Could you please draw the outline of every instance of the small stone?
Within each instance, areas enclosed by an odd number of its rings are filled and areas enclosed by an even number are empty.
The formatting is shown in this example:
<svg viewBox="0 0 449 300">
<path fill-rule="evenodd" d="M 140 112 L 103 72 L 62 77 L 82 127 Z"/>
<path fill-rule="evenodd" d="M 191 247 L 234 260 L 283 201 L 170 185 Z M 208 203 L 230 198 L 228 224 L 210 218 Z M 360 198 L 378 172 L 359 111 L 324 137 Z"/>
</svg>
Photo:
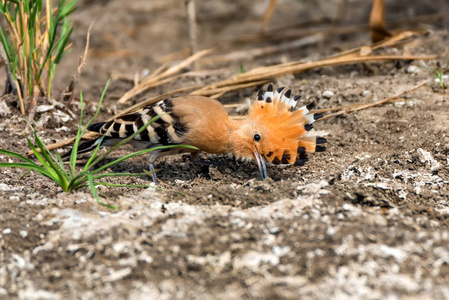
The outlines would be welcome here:
<svg viewBox="0 0 449 300">
<path fill-rule="evenodd" d="M 22 238 L 26 238 L 28 236 L 28 232 L 25 230 L 21 230 L 19 233 Z"/>
<path fill-rule="evenodd" d="M 6 101 L 0 101 L 0 116 L 5 116 L 11 114 L 11 111 L 5 102 Z"/>
<path fill-rule="evenodd" d="M 7 235 L 11 233 L 11 229 L 9 228 L 4 229 L 2 232 L 4 235 Z"/>
<path fill-rule="evenodd" d="M 323 92 L 322 96 L 327 99 L 330 99 L 334 94 L 335 93 L 329 90 L 327 90 Z"/>
<path fill-rule="evenodd" d="M 409 73 L 413 74 L 418 73 L 420 72 L 420 68 L 417 66 L 412 65 L 407 68 L 407 73 Z"/>
<path fill-rule="evenodd" d="M 366 97 L 371 97 L 372 96 L 372 92 L 368 90 L 364 90 L 363 92 L 363 96 Z"/>
</svg>

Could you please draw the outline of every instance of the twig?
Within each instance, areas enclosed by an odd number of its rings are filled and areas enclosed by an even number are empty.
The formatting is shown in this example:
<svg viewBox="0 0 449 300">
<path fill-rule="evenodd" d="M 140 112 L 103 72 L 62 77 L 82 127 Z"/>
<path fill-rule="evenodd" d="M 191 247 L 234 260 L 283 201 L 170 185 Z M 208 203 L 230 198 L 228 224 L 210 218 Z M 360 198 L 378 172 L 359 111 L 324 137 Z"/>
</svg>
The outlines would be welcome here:
<svg viewBox="0 0 449 300">
<path fill-rule="evenodd" d="M 80 77 L 82 72 L 84 68 L 88 53 L 90 41 L 90 33 L 94 22 L 91 22 L 91 23 L 88 29 L 86 39 L 86 44 L 85 48 L 84 53 L 80 58 L 79 64 L 78 67 L 77 72 L 76 74 L 72 76 L 72 79 L 69 85 L 66 90 L 62 95 L 62 99 L 64 104 L 65 102 L 67 106 L 68 105 L 73 101 L 75 94 L 75 89 Z"/>
<path fill-rule="evenodd" d="M 354 105 L 353 107 L 345 108 L 338 112 L 328 114 L 318 120 L 321 121 L 330 118 L 358 111 L 377 106 L 379 106 L 388 102 L 394 101 L 396 99 L 406 94 L 414 91 L 427 84 L 427 82 L 426 81 L 416 85 L 410 89 L 399 93 L 384 99 L 375 102 L 363 104 L 361 105 Z"/>
<path fill-rule="evenodd" d="M 222 94 L 233 91 L 249 87 L 266 84 L 267 83 L 271 81 L 271 79 L 263 79 L 265 80 L 254 81 L 249 83 L 239 84 L 235 84 L 228 86 L 217 88 L 216 88 L 209 90 L 202 90 L 204 89 L 197 90 L 191 93 L 191 95 L 195 95 L 204 96 L 213 95 L 221 93 Z"/>
<path fill-rule="evenodd" d="M 185 0 L 185 3 L 187 15 L 187 23 L 188 27 L 189 39 L 190 55 L 196 54 L 197 50 L 197 30 L 196 15 L 195 0 Z M 193 64 L 193 69 L 196 70 L 198 69 L 198 65 L 195 61 Z"/>
<path fill-rule="evenodd" d="M 149 76 L 143 79 L 139 84 L 139 85 L 133 88 L 126 93 L 119 99 L 119 103 L 123 104 L 128 102 L 131 98 L 149 89 L 149 88 L 161 85 L 163 82 L 161 83 L 162 79 L 165 79 L 175 74 L 195 61 L 204 56 L 212 52 L 214 49 L 203 50 L 198 52 L 187 58 L 181 62 L 169 68 L 163 72 L 154 76 Z"/>
<path fill-rule="evenodd" d="M 40 94 L 40 90 L 38 86 L 34 84 L 33 89 L 33 95 L 32 100 L 30 104 L 29 114 L 28 117 L 28 121 L 30 124 L 33 123 L 36 110 L 37 102 Z"/>
<path fill-rule="evenodd" d="M 250 60 L 256 57 L 264 56 L 269 55 L 280 52 L 284 52 L 320 42 L 323 40 L 323 34 L 317 34 L 310 36 L 306 37 L 285 43 L 277 45 L 270 46 L 259 48 L 242 50 L 219 56 L 213 56 L 209 58 L 202 61 L 203 64 L 212 63 L 220 63 L 232 61 L 245 60 Z"/>
<path fill-rule="evenodd" d="M 270 0 L 269 4 L 265 12 L 262 24 L 261 25 L 261 32 L 264 32 L 266 27 L 268 23 L 271 18 L 273 12 L 278 0 Z"/>
<path fill-rule="evenodd" d="M 137 110 L 143 107 L 148 106 L 155 103 L 159 101 L 170 97 L 175 94 L 181 93 L 195 89 L 196 89 L 200 86 L 187 86 L 158 96 L 150 99 L 148 99 L 131 106 L 115 115 L 108 120 L 109 121 L 129 113 Z"/>
</svg>

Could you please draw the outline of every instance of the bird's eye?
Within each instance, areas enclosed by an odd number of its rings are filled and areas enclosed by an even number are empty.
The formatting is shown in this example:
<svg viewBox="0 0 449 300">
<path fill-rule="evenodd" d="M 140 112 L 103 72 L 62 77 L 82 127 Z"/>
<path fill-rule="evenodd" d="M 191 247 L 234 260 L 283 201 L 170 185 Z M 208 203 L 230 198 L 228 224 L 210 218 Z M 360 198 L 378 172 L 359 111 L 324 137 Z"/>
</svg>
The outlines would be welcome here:
<svg viewBox="0 0 449 300">
<path fill-rule="evenodd" d="M 259 134 L 254 134 L 254 139 L 256 142 L 260 141 L 261 137 Z"/>
</svg>

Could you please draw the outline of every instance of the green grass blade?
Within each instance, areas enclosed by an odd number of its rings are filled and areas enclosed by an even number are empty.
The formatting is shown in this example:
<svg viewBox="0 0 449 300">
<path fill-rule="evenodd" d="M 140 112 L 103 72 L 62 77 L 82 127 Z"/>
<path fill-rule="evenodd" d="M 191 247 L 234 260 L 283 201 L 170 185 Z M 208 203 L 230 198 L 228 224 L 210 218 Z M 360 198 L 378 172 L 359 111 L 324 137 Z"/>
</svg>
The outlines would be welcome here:
<svg viewBox="0 0 449 300">
<path fill-rule="evenodd" d="M 150 186 L 146 185 L 142 185 L 124 184 L 117 184 L 105 182 L 96 182 L 93 184 L 98 185 L 100 185 L 114 187 L 123 187 L 140 188 L 147 188 Z M 162 188 L 154 187 L 156 190 L 163 191 L 163 189 Z"/>
<path fill-rule="evenodd" d="M 112 78 L 113 77 L 110 77 L 107 82 L 104 89 L 103 90 L 102 94 L 98 103 L 98 106 L 96 111 L 94 115 L 88 122 L 86 125 L 83 130 L 83 135 L 87 129 L 98 115 L 100 111 L 101 106 L 105 96 L 106 92 L 107 91 Z"/>
<path fill-rule="evenodd" d="M 76 164 L 76 160 L 79 142 L 89 126 L 98 115 L 100 111 L 101 105 L 111 80 L 111 77 L 107 82 L 100 98 L 96 112 L 94 115 L 88 122 L 84 128 L 82 126 L 83 103 L 82 91 L 80 94 L 81 110 L 80 116 L 80 120 L 77 134 L 72 151 L 70 159 L 70 166 L 74 169 Z"/>
<path fill-rule="evenodd" d="M 101 146 L 101 144 L 105 136 L 104 134 L 100 139 L 98 144 L 94 150 L 94 151 L 88 161 L 85 165 L 83 171 L 85 171 L 89 170 L 91 164 L 94 160 Z"/>
<path fill-rule="evenodd" d="M 10 63 L 14 60 L 11 55 L 10 50 L 11 45 L 7 40 L 1 27 L 0 28 L 0 33 L 1 43 L 3 44 L 8 61 Z"/>
<path fill-rule="evenodd" d="M 84 110 L 84 106 L 82 90 L 80 93 L 80 116 L 78 128 L 75 140 L 70 157 L 69 161 L 69 165 L 71 170 L 72 176 L 73 178 L 75 175 L 75 171 L 77 155 L 78 150 L 78 146 L 83 134 L 82 131 L 82 122 Z"/>
<path fill-rule="evenodd" d="M 95 184 L 93 180 L 93 176 L 91 174 L 87 174 L 87 176 L 89 184 L 90 189 L 92 194 L 100 205 L 104 206 L 111 209 L 118 209 L 118 207 L 108 204 L 102 202 L 99 197 L 96 189 Z"/>
<path fill-rule="evenodd" d="M 74 7 L 77 1 L 78 0 L 73 0 L 66 4 L 64 2 L 65 6 L 61 9 L 60 13 L 60 17 L 63 18 L 64 18 L 69 15 L 78 8 L 76 7 Z"/>
<path fill-rule="evenodd" d="M 57 44 L 58 44 L 58 46 L 55 59 L 54 62 L 55 64 L 59 64 L 62 58 L 69 39 L 73 31 L 73 27 L 70 27 L 67 32 L 66 31 L 62 37 L 61 35 L 61 37 Z M 67 25 L 70 26 L 70 24 Z"/>
<path fill-rule="evenodd" d="M 9 156 L 12 157 L 18 158 L 25 162 L 32 164 L 36 164 L 37 165 L 35 162 L 30 159 L 19 154 L 11 151 L 3 150 L 5 149 L 0 149 L 0 154 L 4 154 Z"/>
<path fill-rule="evenodd" d="M 30 138 L 26 137 L 28 144 L 33 152 L 33 153 L 45 169 L 56 178 L 57 175 L 56 174 L 52 168 L 51 168 L 43 157 L 29 139 Z"/>
<path fill-rule="evenodd" d="M 104 173 L 106 174 L 96 175 L 98 176 L 93 176 L 94 180 L 101 179 L 99 178 L 112 177 L 134 177 L 147 176 L 147 173 Z"/>
<path fill-rule="evenodd" d="M 17 163 L 0 163 L 0 167 L 15 168 L 20 168 L 29 170 L 33 170 L 37 172 L 54 180 L 56 180 L 55 179 L 51 173 L 47 171 L 44 167 L 35 164 Z"/>
<path fill-rule="evenodd" d="M 56 162 L 61 170 L 65 170 L 65 168 L 62 158 L 59 153 L 55 153 Z"/>
<path fill-rule="evenodd" d="M 120 158 L 102 166 L 92 172 L 92 174 L 96 174 L 101 171 L 107 168 L 120 162 L 139 155 L 151 152 L 152 151 L 179 147 L 180 148 L 185 148 L 198 150 L 198 148 L 192 146 L 186 145 L 169 145 L 167 146 L 160 146 L 148 149 L 141 150 L 127 155 Z"/>
<path fill-rule="evenodd" d="M 63 167 L 62 171 L 57 164 L 57 163 L 54 162 L 58 161 L 53 157 L 48 149 L 41 140 L 37 134 L 33 127 L 33 131 L 35 139 L 47 164 L 52 168 L 58 179 L 57 182 L 63 189 L 65 191 L 67 191 L 68 183 L 68 178 Z"/>
</svg>

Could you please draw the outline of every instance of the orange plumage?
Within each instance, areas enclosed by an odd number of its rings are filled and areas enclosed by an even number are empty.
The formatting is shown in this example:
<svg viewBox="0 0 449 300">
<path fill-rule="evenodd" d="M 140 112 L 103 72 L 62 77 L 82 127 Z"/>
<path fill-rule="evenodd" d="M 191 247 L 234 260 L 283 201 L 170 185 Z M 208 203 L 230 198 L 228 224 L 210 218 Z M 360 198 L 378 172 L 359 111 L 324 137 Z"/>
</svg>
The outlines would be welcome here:
<svg viewBox="0 0 449 300">
<path fill-rule="evenodd" d="M 113 121 L 94 124 L 88 128 L 106 135 L 101 145 L 111 146 L 135 132 L 151 119 L 154 115 L 164 114 L 161 118 L 154 122 L 129 143 L 136 148 L 150 148 L 162 145 L 188 144 L 208 153 L 232 153 L 238 158 L 246 160 L 256 160 L 263 180 L 267 176 L 264 158 L 275 164 L 288 164 L 303 165 L 308 159 L 307 152 L 325 151 L 325 147 L 319 144 L 325 143 L 326 139 L 305 136 L 306 132 L 313 128 L 313 122 L 323 116 L 316 114 L 309 114 L 309 110 L 313 107 L 313 103 L 303 107 L 296 109 L 297 100 L 301 97 L 290 98 L 291 90 L 282 94 L 283 88 L 274 91 L 271 84 L 266 92 L 259 91 L 258 100 L 254 102 L 249 112 L 249 119 L 242 121 L 232 120 L 222 105 L 214 99 L 196 96 L 187 96 L 164 100 L 128 115 L 122 116 Z M 154 170 L 153 164 L 159 157 L 186 152 L 196 153 L 193 149 L 173 148 L 169 150 L 152 151 L 149 157 L 150 170 Z M 86 152 L 96 147 L 100 139 L 80 145 L 79 152 Z M 152 179 L 156 181 L 155 174 Z"/>
</svg>

